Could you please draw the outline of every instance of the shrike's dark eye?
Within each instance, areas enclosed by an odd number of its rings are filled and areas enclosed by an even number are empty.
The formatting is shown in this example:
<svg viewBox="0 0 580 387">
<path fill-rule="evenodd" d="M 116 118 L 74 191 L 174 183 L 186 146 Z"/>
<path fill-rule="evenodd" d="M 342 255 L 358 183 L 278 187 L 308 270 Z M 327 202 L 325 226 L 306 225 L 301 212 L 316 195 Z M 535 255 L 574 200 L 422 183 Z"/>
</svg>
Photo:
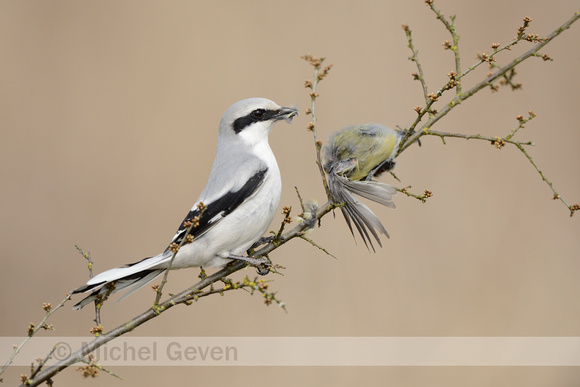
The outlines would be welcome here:
<svg viewBox="0 0 580 387">
<path fill-rule="evenodd" d="M 252 110 L 251 114 L 253 117 L 258 118 L 258 119 L 263 117 L 265 113 L 265 110 L 263 109 L 257 109 L 253 111 Z"/>
</svg>

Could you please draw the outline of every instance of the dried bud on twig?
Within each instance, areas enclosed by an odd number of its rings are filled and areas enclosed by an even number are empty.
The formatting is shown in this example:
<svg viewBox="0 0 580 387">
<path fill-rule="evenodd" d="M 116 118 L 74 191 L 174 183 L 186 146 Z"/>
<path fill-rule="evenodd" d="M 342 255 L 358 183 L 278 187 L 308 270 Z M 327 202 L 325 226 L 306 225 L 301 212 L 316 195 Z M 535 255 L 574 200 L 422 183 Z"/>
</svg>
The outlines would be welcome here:
<svg viewBox="0 0 580 387">
<path fill-rule="evenodd" d="M 433 93 L 429 93 L 427 96 L 430 100 L 435 101 L 439 100 L 437 95 Z"/>
<path fill-rule="evenodd" d="M 575 203 L 569 207 L 570 211 L 571 211 L 570 216 L 571 218 L 574 214 L 574 212 L 580 210 L 580 205 L 577 203 Z"/>
<path fill-rule="evenodd" d="M 322 72 L 319 73 L 317 77 L 318 81 L 320 81 L 324 79 L 328 74 L 330 70 L 333 66 L 333 64 L 331 64 L 323 68 Z"/>
<path fill-rule="evenodd" d="M 310 53 L 301 57 L 301 59 L 303 59 L 307 61 L 308 63 L 317 68 L 320 67 L 321 63 L 325 60 L 325 57 L 313 57 Z"/>
<path fill-rule="evenodd" d="M 491 142 L 491 144 L 497 148 L 497 149 L 501 149 L 505 146 L 505 142 L 502 138 L 498 137 L 497 136 L 496 140 Z"/>
<path fill-rule="evenodd" d="M 173 253 L 177 253 L 177 252 L 179 248 L 179 244 L 175 243 L 173 243 L 169 246 L 169 250 Z"/>
</svg>

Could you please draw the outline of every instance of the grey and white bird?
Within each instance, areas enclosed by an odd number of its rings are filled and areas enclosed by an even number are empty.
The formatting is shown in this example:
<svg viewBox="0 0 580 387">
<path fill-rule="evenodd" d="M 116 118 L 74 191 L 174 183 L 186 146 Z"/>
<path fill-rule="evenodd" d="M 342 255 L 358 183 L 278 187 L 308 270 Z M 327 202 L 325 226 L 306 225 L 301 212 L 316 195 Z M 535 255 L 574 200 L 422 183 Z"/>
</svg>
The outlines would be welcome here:
<svg viewBox="0 0 580 387">
<path fill-rule="evenodd" d="M 206 186 L 176 232 L 165 251 L 157 255 L 126 266 L 112 269 L 99 274 L 72 292 L 81 293 L 92 291 L 92 293 L 75 305 L 73 309 L 80 309 L 111 290 L 106 284 L 114 283 L 114 289 L 111 293 L 127 289 L 122 299 L 145 285 L 168 269 L 176 247 L 186 238 L 187 240 L 178 251 L 171 265 L 171 270 L 198 266 L 211 267 L 221 267 L 235 259 L 244 259 L 243 254 L 264 235 L 278 208 L 281 192 L 281 179 L 277 162 L 268 142 L 268 136 L 274 123 L 280 120 L 290 121 L 299 113 L 296 108 L 281 107 L 274 102 L 264 98 L 252 98 L 237 102 L 227 109 L 220 122 L 215 159 Z M 192 221 L 198 223 L 187 237 L 187 230 Z M 198 203 L 202 203 L 206 207 L 200 212 Z"/>
</svg>

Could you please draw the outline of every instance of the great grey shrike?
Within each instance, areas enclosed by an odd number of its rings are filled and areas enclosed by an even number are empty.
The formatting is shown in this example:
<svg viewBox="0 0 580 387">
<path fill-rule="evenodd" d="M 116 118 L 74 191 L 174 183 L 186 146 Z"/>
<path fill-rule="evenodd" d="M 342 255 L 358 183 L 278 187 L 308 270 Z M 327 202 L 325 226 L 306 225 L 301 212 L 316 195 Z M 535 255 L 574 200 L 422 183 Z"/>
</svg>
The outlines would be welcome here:
<svg viewBox="0 0 580 387">
<path fill-rule="evenodd" d="M 110 291 L 106 284 L 114 283 L 115 288 L 111 293 L 127 289 L 126 297 L 166 271 L 169 266 L 177 246 L 186 238 L 186 240 L 173 259 L 171 270 L 199 266 L 222 267 L 233 259 L 249 260 L 243 254 L 265 233 L 275 214 L 279 204 L 281 192 L 281 180 L 279 168 L 268 142 L 268 136 L 274 123 L 280 120 L 290 120 L 299 113 L 296 108 L 281 107 L 272 101 L 260 97 L 238 101 L 227 110 L 220 121 L 216 154 L 209 178 L 198 199 L 185 218 L 165 251 L 157 255 L 126 266 L 112 269 L 99 274 L 77 289 L 73 293 L 93 292 L 75 305 L 73 309 L 80 309 Z M 185 235 L 192 221 L 198 223 L 192 230 L 189 236 Z M 200 212 L 199 203 L 206 207 Z"/>
</svg>

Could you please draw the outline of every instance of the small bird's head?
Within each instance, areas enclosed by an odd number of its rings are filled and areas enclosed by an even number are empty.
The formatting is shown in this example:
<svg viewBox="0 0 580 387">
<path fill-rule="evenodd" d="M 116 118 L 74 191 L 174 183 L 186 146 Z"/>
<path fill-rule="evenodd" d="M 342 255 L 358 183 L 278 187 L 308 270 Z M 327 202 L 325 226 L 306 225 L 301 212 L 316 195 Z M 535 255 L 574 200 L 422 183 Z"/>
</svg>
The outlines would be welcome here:
<svg viewBox="0 0 580 387">
<path fill-rule="evenodd" d="M 224 114 L 220 123 L 220 136 L 229 137 L 236 136 L 250 142 L 257 142 L 267 140 L 268 135 L 273 125 L 276 121 L 283 120 L 290 122 L 294 116 L 298 115 L 298 109 L 291 107 L 281 107 L 274 102 L 270 100 L 262 98 L 252 98 L 235 102 Z"/>
</svg>

